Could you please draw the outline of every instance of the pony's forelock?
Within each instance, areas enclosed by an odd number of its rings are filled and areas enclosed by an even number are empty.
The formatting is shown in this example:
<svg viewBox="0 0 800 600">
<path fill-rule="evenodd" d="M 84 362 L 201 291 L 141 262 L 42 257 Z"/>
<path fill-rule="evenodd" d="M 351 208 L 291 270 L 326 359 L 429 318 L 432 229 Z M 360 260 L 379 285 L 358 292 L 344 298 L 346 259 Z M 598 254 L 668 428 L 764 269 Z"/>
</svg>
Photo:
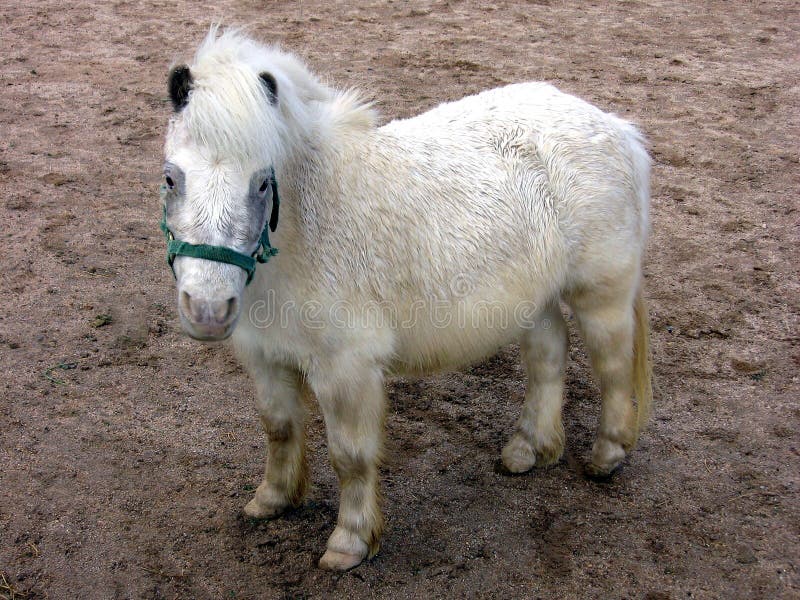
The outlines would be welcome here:
<svg viewBox="0 0 800 600">
<path fill-rule="evenodd" d="M 198 49 L 190 68 L 193 79 L 192 91 L 183 115 L 187 133 L 193 142 L 215 155 L 239 162 L 266 156 L 273 157 L 279 154 L 279 139 L 285 139 L 284 122 L 278 116 L 267 91 L 259 76 L 267 55 L 274 51 L 263 47 L 245 36 L 240 29 L 229 29 L 218 36 L 218 26 L 213 26 Z M 279 92 L 288 93 L 286 82 L 279 73 L 272 73 L 278 81 Z"/>
<path fill-rule="evenodd" d="M 187 103 L 178 117 L 184 135 L 212 159 L 229 160 L 238 163 L 271 161 L 277 169 L 282 159 L 307 146 L 310 139 L 318 145 L 329 136 L 340 137 L 377 126 L 377 117 L 372 105 L 354 90 L 336 91 L 325 85 L 295 56 L 276 47 L 265 46 L 248 37 L 241 28 L 229 28 L 222 32 L 214 24 L 200 45 L 190 66 L 192 86 Z M 277 83 L 277 98 L 272 98 L 260 75 L 267 71 Z"/>
</svg>

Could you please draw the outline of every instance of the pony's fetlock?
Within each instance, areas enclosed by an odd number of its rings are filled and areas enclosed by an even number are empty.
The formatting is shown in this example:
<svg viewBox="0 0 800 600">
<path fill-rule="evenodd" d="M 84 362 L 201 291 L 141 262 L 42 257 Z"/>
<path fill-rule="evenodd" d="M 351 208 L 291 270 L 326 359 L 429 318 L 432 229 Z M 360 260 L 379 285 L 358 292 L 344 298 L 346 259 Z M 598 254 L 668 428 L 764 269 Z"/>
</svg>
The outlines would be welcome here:
<svg viewBox="0 0 800 600">
<path fill-rule="evenodd" d="M 558 443 L 538 446 L 536 450 L 537 460 L 537 467 L 545 467 L 550 466 L 558 462 L 563 454 L 564 447 L 563 442 L 559 441 Z"/>
</svg>

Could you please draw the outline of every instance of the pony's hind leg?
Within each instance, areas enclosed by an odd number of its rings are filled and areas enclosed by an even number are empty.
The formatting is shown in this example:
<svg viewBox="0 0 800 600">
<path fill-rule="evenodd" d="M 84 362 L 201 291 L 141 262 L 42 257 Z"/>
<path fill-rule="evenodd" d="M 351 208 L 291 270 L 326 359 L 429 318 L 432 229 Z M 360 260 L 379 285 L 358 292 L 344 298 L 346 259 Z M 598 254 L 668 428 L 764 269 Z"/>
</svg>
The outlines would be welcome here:
<svg viewBox="0 0 800 600">
<path fill-rule="evenodd" d="M 255 378 L 257 395 L 256 403 L 263 428 L 267 437 L 268 449 L 267 461 L 263 479 L 251 501 L 244 507 L 244 514 L 254 518 L 266 518 L 276 516 L 290 506 L 296 506 L 301 503 L 307 489 L 308 473 L 305 452 L 304 427 L 305 410 L 300 397 L 300 375 L 296 372 L 277 365 L 266 365 L 257 371 L 251 370 Z"/>
<path fill-rule="evenodd" d="M 320 567 L 338 571 L 344 571 L 356 566 L 365 558 L 373 556 L 378 550 L 383 525 L 378 485 L 378 464 L 382 449 L 385 403 L 383 376 L 378 367 L 350 371 L 354 374 L 346 380 L 331 381 L 335 376 L 315 392 L 325 419 L 330 459 L 340 483 L 340 503 L 337 524 L 327 543 L 327 549 L 319 562 Z"/>
<path fill-rule="evenodd" d="M 502 451 L 503 464 L 511 473 L 522 473 L 535 466 L 547 466 L 559 460 L 564 449 L 564 432 L 561 417 L 563 398 L 563 384 L 568 342 L 567 329 L 556 298 L 541 312 L 535 327 L 527 331 L 521 341 L 522 356 L 528 376 L 528 382 L 524 403 L 516 432 Z"/>
<path fill-rule="evenodd" d="M 634 297 L 638 282 L 629 282 L 624 279 L 614 287 L 602 286 L 592 289 L 583 289 L 566 297 L 574 312 L 591 360 L 592 367 L 600 387 L 601 397 L 601 407 L 600 420 L 587 471 L 590 476 L 601 477 L 608 476 L 615 470 L 635 444 L 637 435 L 637 419 L 633 401 L 633 375 Z"/>
</svg>

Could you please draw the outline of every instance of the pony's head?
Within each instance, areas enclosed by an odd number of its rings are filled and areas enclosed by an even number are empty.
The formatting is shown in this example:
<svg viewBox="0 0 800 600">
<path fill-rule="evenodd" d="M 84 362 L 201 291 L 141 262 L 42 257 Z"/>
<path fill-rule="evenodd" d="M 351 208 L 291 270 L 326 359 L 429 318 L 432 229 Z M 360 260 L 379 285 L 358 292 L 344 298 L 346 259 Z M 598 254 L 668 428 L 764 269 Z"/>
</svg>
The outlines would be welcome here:
<svg viewBox="0 0 800 600">
<path fill-rule="evenodd" d="M 292 129 L 302 122 L 308 91 L 303 88 L 304 76 L 310 83 L 311 77 L 291 55 L 262 47 L 233 29 L 219 36 L 213 27 L 197 52 L 192 64 L 175 67 L 170 72 L 168 86 L 174 112 L 167 131 L 162 192 L 164 200 L 164 231 L 168 238 L 169 256 L 177 283 L 179 316 L 184 329 L 192 338 L 215 341 L 230 336 L 239 316 L 242 292 L 252 277 L 256 259 L 269 258 L 268 225 L 277 226 L 277 196 L 276 177 L 291 151 L 291 140 L 298 137 Z"/>
</svg>

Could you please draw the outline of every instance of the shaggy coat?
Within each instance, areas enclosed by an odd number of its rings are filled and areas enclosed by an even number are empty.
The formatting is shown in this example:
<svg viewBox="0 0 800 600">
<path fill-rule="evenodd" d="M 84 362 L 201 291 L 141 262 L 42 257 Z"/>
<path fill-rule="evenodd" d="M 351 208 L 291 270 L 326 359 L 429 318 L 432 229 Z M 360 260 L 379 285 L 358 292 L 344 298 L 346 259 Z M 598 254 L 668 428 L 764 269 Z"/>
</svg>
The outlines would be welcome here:
<svg viewBox="0 0 800 600">
<path fill-rule="evenodd" d="M 511 342 L 520 342 L 530 381 L 518 427 L 502 454 L 506 468 L 515 473 L 556 461 L 564 450 L 561 414 L 567 331 L 558 302 L 567 301 L 575 314 L 600 383 L 603 409 L 588 472 L 605 476 L 617 466 L 635 442 L 649 409 L 648 327 L 641 286 L 641 264 L 648 230 L 649 162 L 641 134 L 630 124 L 544 82 L 510 85 L 439 106 L 419 116 L 378 126 L 376 112 L 354 92 L 334 90 L 323 84 L 290 54 L 260 45 L 238 33 L 211 31 L 189 66 L 173 69 L 170 90 L 175 109 L 166 140 L 167 181 L 180 177 L 182 187 L 168 203 L 169 225 L 179 239 L 251 252 L 270 210 L 253 209 L 253 192 L 265 170 L 273 167 L 280 195 L 280 220 L 271 241 L 280 253 L 257 269 L 252 284 L 245 287 L 241 268 L 196 258 L 178 257 L 175 262 L 181 319 L 189 334 L 205 339 L 232 336 L 233 346 L 256 383 L 258 409 L 268 438 L 269 454 L 264 480 L 245 510 L 250 516 L 271 517 L 302 500 L 306 484 L 301 388 L 313 391 L 325 417 L 331 458 L 342 485 L 340 515 L 320 565 L 347 570 L 377 551 L 381 527 L 377 479 L 385 405 L 383 382 L 388 373 L 420 374 L 470 364 Z"/>
</svg>

